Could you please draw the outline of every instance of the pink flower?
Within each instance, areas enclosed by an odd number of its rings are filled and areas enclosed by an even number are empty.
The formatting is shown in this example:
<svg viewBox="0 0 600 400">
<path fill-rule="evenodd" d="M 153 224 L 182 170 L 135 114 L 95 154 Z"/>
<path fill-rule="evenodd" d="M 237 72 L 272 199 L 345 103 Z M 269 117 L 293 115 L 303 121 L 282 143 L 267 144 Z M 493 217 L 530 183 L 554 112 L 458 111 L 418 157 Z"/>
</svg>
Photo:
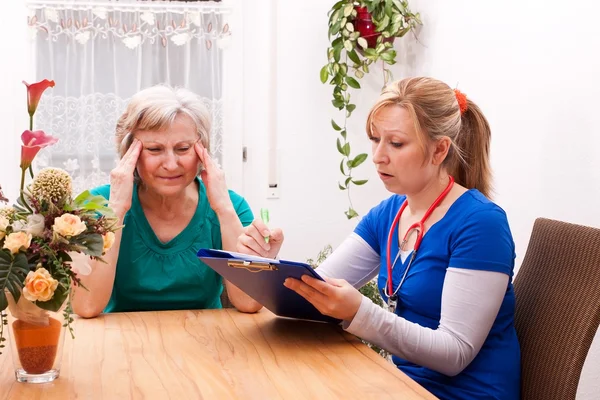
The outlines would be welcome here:
<svg viewBox="0 0 600 400">
<path fill-rule="evenodd" d="M 36 110 L 41 97 L 44 91 L 49 87 L 54 87 L 56 83 L 52 80 L 43 79 L 45 80 L 36 83 L 30 84 L 24 81 L 22 82 L 27 86 L 28 100 L 28 113 L 32 118 Z"/>
<path fill-rule="evenodd" d="M 42 148 L 55 144 L 59 139 L 46 134 L 42 131 L 35 131 L 25 130 L 21 137 L 23 143 L 21 155 L 21 164 L 20 166 L 23 170 L 28 168 L 37 154 Z"/>
</svg>

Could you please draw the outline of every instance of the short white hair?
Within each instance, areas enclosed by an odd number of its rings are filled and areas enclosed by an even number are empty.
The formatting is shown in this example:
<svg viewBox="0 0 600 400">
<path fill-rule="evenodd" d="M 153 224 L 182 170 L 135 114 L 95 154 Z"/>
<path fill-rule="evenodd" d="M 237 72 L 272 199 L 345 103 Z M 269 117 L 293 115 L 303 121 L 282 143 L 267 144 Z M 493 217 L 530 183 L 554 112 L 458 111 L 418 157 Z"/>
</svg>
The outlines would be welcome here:
<svg viewBox="0 0 600 400">
<path fill-rule="evenodd" d="M 204 147 L 210 151 L 210 140 L 211 118 L 209 113 L 199 96 L 184 88 L 174 88 L 167 85 L 156 85 L 140 91 L 131 98 L 126 109 L 117 122 L 115 139 L 120 159 L 126 153 L 132 143 L 135 132 L 139 130 L 159 131 L 169 127 L 178 115 L 186 115 L 192 119 L 201 142 Z"/>
</svg>

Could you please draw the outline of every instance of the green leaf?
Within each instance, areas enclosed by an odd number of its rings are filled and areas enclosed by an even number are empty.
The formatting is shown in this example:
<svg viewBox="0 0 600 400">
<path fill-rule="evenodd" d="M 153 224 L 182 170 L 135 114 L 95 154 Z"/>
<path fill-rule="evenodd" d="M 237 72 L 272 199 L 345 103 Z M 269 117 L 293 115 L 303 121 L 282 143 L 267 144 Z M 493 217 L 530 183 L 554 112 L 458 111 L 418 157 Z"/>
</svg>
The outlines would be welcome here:
<svg viewBox="0 0 600 400">
<path fill-rule="evenodd" d="M 388 83 L 389 82 L 393 80 L 393 76 L 391 71 L 388 69 L 384 69 L 384 84 L 387 85 Z"/>
<path fill-rule="evenodd" d="M 353 183 L 358 186 L 363 185 L 369 181 L 367 180 L 352 180 L 352 184 Z"/>
<path fill-rule="evenodd" d="M 396 14 L 392 17 L 392 24 L 401 24 L 404 18 L 404 16 L 400 13 Z"/>
<path fill-rule="evenodd" d="M 337 149 L 340 154 L 344 155 L 342 146 L 341 142 L 339 138 L 337 138 Z"/>
<path fill-rule="evenodd" d="M 392 11 L 393 3 L 390 1 L 392 0 L 386 0 L 385 5 L 385 13 L 387 16 L 391 16 L 392 15 Z"/>
<path fill-rule="evenodd" d="M 342 174 L 342 175 L 346 175 L 345 169 L 344 166 L 344 161 L 343 159 L 340 163 L 340 170 Z"/>
<path fill-rule="evenodd" d="M 358 213 L 352 208 L 349 208 L 349 210 L 345 212 L 345 216 L 346 215 L 348 219 L 352 219 L 353 218 L 358 217 Z"/>
<path fill-rule="evenodd" d="M 346 3 L 346 0 L 341 0 L 339 1 L 332 6 L 332 10 L 337 10 L 341 8 L 341 4 L 342 5 Z"/>
<path fill-rule="evenodd" d="M 34 303 L 39 307 L 43 309 L 55 312 L 59 310 L 67 298 L 69 293 L 68 279 L 67 281 L 65 278 L 65 282 L 61 282 L 57 287 L 55 291 L 51 300 L 43 302 L 37 301 Z"/>
<path fill-rule="evenodd" d="M 357 42 L 363 49 L 367 49 L 368 48 L 368 44 L 365 38 L 361 37 L 360 36 L 357 40 Z"/>
<path fill-rule="evenodd" d="M 408 27 L 404 29 L 399 32 L 398 32 L 396 36 L 398 37 L 402 37 L 403 36 L 411 30 L 411 27 Z"/>
<path fill-rule="evenodd" d="M 358 55 L 354 49 L 352 49 L 352 50 L 348 52 L 348 56 L 350 59 L 352 61 L 357 64 L 361 64 L 361 61 Z"/>
<path fill-rule="evenodd" d="M 347 51 L 352 51 L 353 47 L 352 42 L 349 40 L 345 40 L 344 43 L 344 47 L 346 50 Z"/>
<path fill-rule="evenodd" d="M 346 190 L 347 188 L 343 186 L 338 182 L 338 186 L 340 190 Z"/>
<path fill-rule="evenodd" d="M 326 65 L 321 68 L 320 73 L 320 79 L 322 83 L 326 83 L 329 76 L 328 70 L 329 64 Z"/>
<path fill-rule="evenodd" d="M 97 198 L 102 198 L 105 203 L 109 202 L 104 198 L 105 197 L 92 195 L 90 191 L 89 190 L 85 190 L 85 191 L 79 194 L 73 201 L 73 202 L 76 207 L 80 207 L 81 206 L 87 202 L 94 200 L 96 200 L 100 201 L 101 200 Z"/>
<path fill-rule="evenodd" d="M 346 139 L 346 130 L 342 130 L 340 133 L 341 136 L 345 139 Z"/>
<path fill-rule="evenodd" d="M 358 68 L 355 72 L 355 76 L 360 79 L 362 79 L 364 77 L 364 73 L 360 70 Z"/>
<path fill-rule="evenodd" d="M 332 100 L 332 102 L 333 106 L 341 110 L 344 106 L 345 104 L 343 100 L 339 100 L 335 99 L 337 100 Z"/>
<path fill-rule="evenodd" d="M 103 248 L 103 239 L 101 235 L 96 233 L 85 233 L 70 238 L 70 243 L 75 247 L 75 251 L 78 251 L 91 256 L 95 256 L 99 257 L 102 256 Z"/>
<path fill-rule="evenodd" d="M 349 156 L 351 150 L 350 149 L 350 143 L 345 143 L 343 146 L 343 153 L 345 156 Z"/>
<path fill-rule="evenodd" d="M 333 36 L 338 34 L 340 30 L 341 24 L 341 20 L 340 22 L 339 20 L 330 27 L 328 32 L 329 36 Z"/>
<path fill-rule="evenodd" d="M 349 104 L 346 106 L 346 110 L 350 113 L 351 113 L 355 110 L 356 106 L 355 104 Z"/>
<path fill-rule="evenodd" d="M 331 122 L 333 129 L 337 131 L 341 131 L 343 129 L 339 126 L 338 126 L 336 122 L 332 119 Z"/>
<path fill-rule="evenodd" d="M 389 19 L 388 15 L 385 15 L 376 30 L 376 32 L 381 32 L 386 29 L 390 22 L 390 17 Z"/>
<path fill-rule="evenodd" d="M 400 0 L 392 0 L 392 1 L 398 10 L 399 10 L 400 14 L 404 14 L 406 10 L 405 11 L 405 7 L 401 4 Z"/>
<path fill-rule="evenodd" d="M 358 155 L 352 160 L 351 165 L 352 168 L 355 168 L 362 164 L 367 158 L 367 154 L 366 153 L 362 153 Z"/>
<path fill-rule="evenodd" d="M 30 270 L 25 254 L 20 252 L 13 256 L 6 250 L 0 250 L 0 311 L 6 309 L 8 305 L 5 290 L 7 290 L 11 293 L 16 303 L 19 300 L 24 283 L 25 278 Z"/>
<path fill-rule="evenodd" d="M 351 87 L 356 89 L 360 89 L 361 86 L 360 85 L 358 81 L 350 76 L 347 76 L 345 80 L 346 83 Z"/>
<path fill-rule="evenodd" d="M 364 52 L 366 57 L 375 57 L 375 59 L 378 55 L 377 51 L 376 50 L 371 48 L 368 48 L 364 50 Z"/>
<path fill-rule="evenodd" d="M 328 25 L 330 26 L 334 25 L 337 20 L 338 22 L 338 20 L 340 16 L 340 11 L 339 9 L 337 10 L 331 10 L 333 11 L 330 16 Z"/>
<path fill-rule="evenodd" d="M 345 186 L 348 187 L 349 182 L 351 181 L 351 177 L 347 177 L 349 178 L 346 178 L 345 182 Z"/>
<path fill-rule="evenodd" d="M 340 63 L 340 73 L 345 76 L 346 74 L 347 76 L 348 67 L 346 63 Z"/>
<path fill-rule="evenodd" d="M 343 47 L 343 43 L 340 42 L 340 44 L 334 46 L 333 55 L 334 60 L 337 64 L 340 60 L 340 57 L 341 51 Z"/>
<path fill-rule="evenodd" d="M 381 55 L 380 55 L 383 60 L 387 62 L 391 62 L 394 61 L 395 55 L 396 54 L 390 54 L 390 52 L 386 52 L 388 51 L 381 53 Z"/>
<path fill-rule="evenodd" d="M 343 13 L 344 16 L 347 17 L 351 14 L 354 7 L 352 3 L 350 3 L 345 6 Z"/>
</svg>

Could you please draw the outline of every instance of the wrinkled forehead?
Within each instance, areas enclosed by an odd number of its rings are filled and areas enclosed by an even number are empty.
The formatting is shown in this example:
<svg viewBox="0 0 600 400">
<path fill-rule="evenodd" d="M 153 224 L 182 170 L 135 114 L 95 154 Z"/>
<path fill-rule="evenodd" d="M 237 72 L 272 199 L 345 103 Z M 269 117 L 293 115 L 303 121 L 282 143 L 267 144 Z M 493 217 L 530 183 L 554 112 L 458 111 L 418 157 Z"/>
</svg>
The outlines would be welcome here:
<svg viewBox="0 0 600 400">
<path fill-rule="evenodd" d="M 402 135 L 412 137 L 416 136 L 415 123 L 409 111 L 404 107 L 397 105 L 387 105 L 380 108 L 373 113 L 371 124 L 373 132 L 381 135 L 392 134 Z"/>
<path fill-rule="evenodd" d="M 144 143 L 152 143 L 164 145 L 175 145 L 183 142 L 192 143 L 192 144 L 199 140 L 199 134 L 194 123 L 190 117 L 185 115 L 178 115 L 172 123 L 158 130 L 137 130 L 134 135 L 138 139 Z"/>
</svg>

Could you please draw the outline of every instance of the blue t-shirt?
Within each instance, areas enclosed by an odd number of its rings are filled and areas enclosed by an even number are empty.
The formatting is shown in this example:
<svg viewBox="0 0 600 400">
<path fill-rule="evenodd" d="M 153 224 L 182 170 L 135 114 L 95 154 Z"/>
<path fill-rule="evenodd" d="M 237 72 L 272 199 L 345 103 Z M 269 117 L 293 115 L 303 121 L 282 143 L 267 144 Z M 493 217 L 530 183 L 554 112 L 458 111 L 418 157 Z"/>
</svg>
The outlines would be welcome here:
<svg viewBox="0 0 600 400">
<path fill-rule="evenodd" d="M 137 186 L 134 187 L 131 207 L 125 216 L 113 290 L 104 312 L 144 311 L 153 310 L 198 309 L 222 308 L 220 297 L 223 289 L 221 276 L 199 259 L 196 254 L 200 248 L 222 249 L 222 244 L 219 220 L 209 204 L 204 184 L 197 179 L 199 194 L 198 204 L 191 220 L 182 232 L 166 243 L 160 241 L 147 220 L 139 200 Z M 229 191 L 230 198 L 243 226 L 253 223 L 253 215 L 246 201 L 235 192 Z M 109 198 L 111 186 L 106 185 L 91 189 L 91 193 Z"/>
<path fill-rule="evenodd" d="M 457 376 L 451 377 L 393 356 L 393 362 L 404 372 L 435 395 L 442 399 L 495 399 L 510 400 L 519 398 L 520 388 L 520 350 L 514 324 L 515 299 L 512 282 L 515 254 L 514 243 L 504 211 L 473 188 L 460 196 L 450 207 L 445 216 L 426 232 L 416 256 L 398 293 L 397 315 L 427 328 L 437 329 L 440 322 L 442 289 L 447 267 L 502 272 L 511 277 L 497 317 L 484 344 L 475 359 Z M 374 208 L 364 217 L 355 230 L 381 257 L 381 266 L 378 281 L 379 291 L 387 302 L 384 290 L 387 278 L 387 264 L 386 249 L 389 230 L 400 207 L 405 200 L 405 196 L 394 195 Z M 394 290 L 398 285 L 410 259 L 410 255 L 403 264 L 399 259 L 392 273 Z M 398 253 L 398 229 L 394 230 L 391 249 L 392 262 Z"/>
</svg>

